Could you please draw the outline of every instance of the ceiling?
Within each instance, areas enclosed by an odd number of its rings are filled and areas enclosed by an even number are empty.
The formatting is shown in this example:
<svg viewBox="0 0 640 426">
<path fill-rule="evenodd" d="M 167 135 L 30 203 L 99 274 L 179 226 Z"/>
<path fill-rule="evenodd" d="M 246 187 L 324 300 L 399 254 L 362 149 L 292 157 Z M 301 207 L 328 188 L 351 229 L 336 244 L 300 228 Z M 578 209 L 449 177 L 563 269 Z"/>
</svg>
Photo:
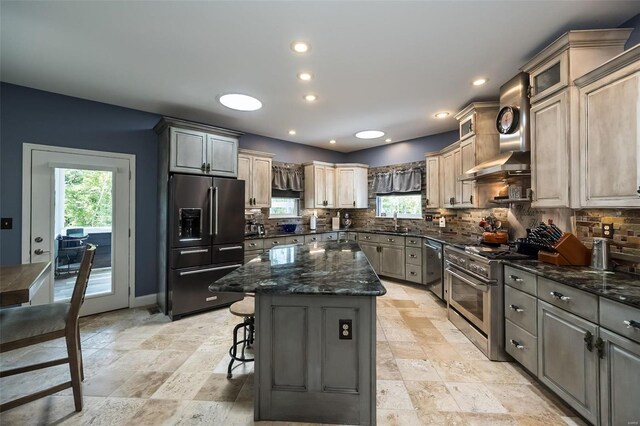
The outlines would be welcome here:
<svg viewBox="0 0 640 426">
<path fill-rule="evenodd" d="M 305 144 L 347 152 L 384 144 L 386 136 L 395 142 L 456 129 L 455 113 L 471 101 L 497 99 L 500 85 L 514 75 L 520 66 L 541 48 L 568 29 L 617 27 L 640 11 L 639 1 L 564 1 L 316 2 L 235 1 L 231 2 L 23 2 L 2 1 L 0 12 L 0 76 L 2 81 L 68 95 L 183 118 Z M 233 92 L 249 94 L 262 100 L 264 108 L 253 112 L 240 112 L 227 109 L 217 102 L 218 95 Z M 356 131 L 377 128 L 387 133 L 384 138 L 364 141 L 354 138 Z M 308 40 L 312 48 L 306 55 L 296 54 L 289 48 L 292 40 Z M 297 72 L 309 71 L 316 77 L 308 83 L 296 79 Z M 477 88 L 470 84 L 477 77 L 489 77 L 488 83 Z M 311 105 L 302 99 L 307 92 L 317 94 L 318 100 Z M 443 110 L 452 112 L 448 119 L 438 120 L 432 115 Z M 296 129 L 297 135 L 289 136 L 288 129 Z M 338 142 L 329 146 L 330 138 Z"/>
</svg>

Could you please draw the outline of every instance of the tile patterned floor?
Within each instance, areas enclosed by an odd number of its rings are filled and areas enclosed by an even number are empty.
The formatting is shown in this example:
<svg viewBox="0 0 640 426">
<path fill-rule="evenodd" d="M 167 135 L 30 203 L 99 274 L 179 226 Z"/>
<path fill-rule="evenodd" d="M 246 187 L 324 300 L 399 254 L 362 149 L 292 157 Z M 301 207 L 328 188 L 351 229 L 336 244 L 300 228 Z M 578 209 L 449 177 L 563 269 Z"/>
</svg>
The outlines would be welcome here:
<svg viewBox="0 0 640 426">
<path fill-rule="evenodd" d="M 233 380 L 225 379 L 232 325 L 239 321 L 225 309 L 194 316 L 172 323 L 163 315 L 150 313 L 145 308 L 111 312 L 82 319 L 81 333 L 85 367 L 85 410 L 75 414 L 69 390 L 14 409 L 0 415 L 0 425 L 60 424 L 65 425 L 246 425 L 253 424 L 252 363 L 237 368 Z M 377 420 L 380 425 L 564 425 L 584 424 L 562 402 L 545 390 L 515 364 L 490 362 L 457 330 L 447 321 L 445 309 L 431 294 L 416 286 L 384 281 L 389 293 L 378 299 L 377 344 Z M 0 380 L 0 400 L 6 401 L 23 392 L 46 387 L 50 384 L 68 380 L 68 369 L 63 365 L 43 371 L 5 378 Z M 65 354 L 63 341 L 53 341 L 45 344 L 3 354 L 1 360 L 2 369 L 53 358 Z M 276 422 L 259 422 L 260 425 L 283 424 Z"/>
</svg>

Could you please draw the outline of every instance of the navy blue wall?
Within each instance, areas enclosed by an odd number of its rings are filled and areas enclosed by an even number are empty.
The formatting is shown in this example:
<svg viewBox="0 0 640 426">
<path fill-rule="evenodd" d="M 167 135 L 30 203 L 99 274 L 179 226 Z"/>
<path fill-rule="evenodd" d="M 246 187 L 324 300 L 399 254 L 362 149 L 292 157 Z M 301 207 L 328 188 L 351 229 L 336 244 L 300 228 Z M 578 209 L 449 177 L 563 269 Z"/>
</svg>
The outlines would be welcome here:
<svg viewBox="0 0 640 426">
<path fill-rule="evenodd" d="M 0 87 L 0 208 L 1 217 L 13 217 L 13 230 L 0 230 L 0 264 L 21 264 L 21 251 L 22 155 L 23 143 L 28 143 L 136 154 L 136 284 L 136 296 L 157 292 L 156 231 L 157 222 L 156 191 L 157 169 L 157 137 L 152 129 L 159 119 L 158 115 L 75 98 L 3 83 Z"/>
<path fill-rule="evenodd" d="M 372 167 L 411 162 L 424 160 L 424 154 L 428 152 L 439 150 L 452 143 L 458 140 L 459 132 L 457 130 L 452 131 L 395 143 L 353 152 L 348 154 L 348 162 L 353 162 L 369 164 Z"/>
<path fill-rule="evenodd" d="M 631 34 L 626 44 L 625 45 L 625 49 L 628 49 L 640 43 L 640 13 L 638 14 L 621 25 L 620 28 L 634 28 L 634 30 Z"/>
</svg>

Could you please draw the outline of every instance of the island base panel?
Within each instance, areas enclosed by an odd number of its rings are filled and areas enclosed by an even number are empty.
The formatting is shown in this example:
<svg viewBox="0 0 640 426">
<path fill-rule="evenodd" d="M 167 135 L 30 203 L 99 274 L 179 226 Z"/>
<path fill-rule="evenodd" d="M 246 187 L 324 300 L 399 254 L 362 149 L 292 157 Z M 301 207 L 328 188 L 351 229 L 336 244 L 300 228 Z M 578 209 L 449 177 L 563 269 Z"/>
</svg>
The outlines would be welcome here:
<svg viewBox="0 0 640 426">
<path fill-rule="evenodd" d="M 306 295 L 271 295 L 258 292 L 256 296 L 256 318 L 255 415 L 256 420 L 289 421 L 375 425 L 376 303 L 374 296 Z M 345 324 L 350 324 L 350 330 L 344 330 Z"/>
</svg>

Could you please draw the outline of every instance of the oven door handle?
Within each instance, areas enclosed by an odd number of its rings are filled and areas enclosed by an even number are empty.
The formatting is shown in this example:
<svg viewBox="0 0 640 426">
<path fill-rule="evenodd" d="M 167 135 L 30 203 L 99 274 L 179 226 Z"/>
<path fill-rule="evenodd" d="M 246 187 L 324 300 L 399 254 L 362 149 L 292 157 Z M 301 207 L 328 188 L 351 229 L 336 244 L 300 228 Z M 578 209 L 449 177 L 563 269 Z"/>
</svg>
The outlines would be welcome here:
<svg viewBox="0 0 640 426">
<path fill-rule="evenodd" d="M 466 278 L 455 272 L 450 268 L 447 268 L 446 271 L 448 273 L 467 284 L 484 292 L 488 292 L 488 286 L 484 284 L 479 284 L 472 281 Z"/>
</svg>

